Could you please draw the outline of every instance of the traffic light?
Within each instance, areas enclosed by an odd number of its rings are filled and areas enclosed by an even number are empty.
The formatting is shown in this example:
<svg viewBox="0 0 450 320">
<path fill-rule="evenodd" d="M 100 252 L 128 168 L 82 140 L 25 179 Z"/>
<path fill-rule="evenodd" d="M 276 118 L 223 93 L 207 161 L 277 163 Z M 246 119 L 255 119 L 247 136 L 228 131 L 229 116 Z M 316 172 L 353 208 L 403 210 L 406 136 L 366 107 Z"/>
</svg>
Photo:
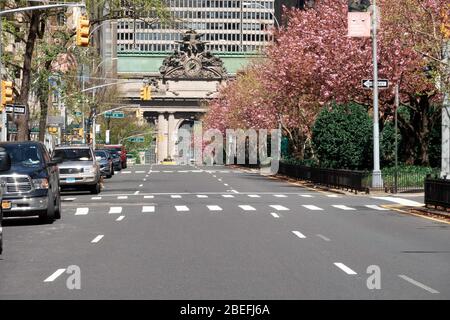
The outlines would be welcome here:
<svg viewBox="0 0 450 320">
<path fill-rule="evenodd" d="M 58 132 L 58 127 L 48 127 L 48 132 L 51 134 L 57 134 Z"/>
<path fill-rule="evenodd" d="M 90 26 L 90 22 L 88 18 L 84 16 L 81 16 L 78 21 L 76 37 L 76 42 L 77 46 L 85 47 L 89 46 Z"/>
<path fill-rule="evenodd" d="M 146 100 L 150 100 L 152 99 L 151 92 L 151 87 L 148 85 L 146 85 L 141 88 L 140 95 L 141 100 L 146 101 Z"/>
<path fill-rule="evenodd" d="M 2 79 L 1 84 L 1 92 L 2 96 L 1 97 L 1 105 L 2 107 L 7 105 L 8 104 L 12 104 L 13 102 L 13 83 L 9 81 L 3 81 Z"/>
<path fill-rule="evenodd" d="M 82 137 L 84 135 L 84 131 L 83 128 L 79 128 L 78 131 L 78 135 Z"/>
</svg>

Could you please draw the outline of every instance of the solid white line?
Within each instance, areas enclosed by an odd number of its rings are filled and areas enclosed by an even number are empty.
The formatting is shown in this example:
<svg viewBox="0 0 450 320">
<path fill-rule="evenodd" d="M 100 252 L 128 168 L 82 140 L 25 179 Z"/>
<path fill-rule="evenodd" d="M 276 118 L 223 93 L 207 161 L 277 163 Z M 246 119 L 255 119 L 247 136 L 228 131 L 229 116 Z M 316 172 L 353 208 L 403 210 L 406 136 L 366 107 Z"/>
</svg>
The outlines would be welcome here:
<svg viewBox="0 0 450 320">
<path fill-rule="evenodd" d="M 197 195 L 197 198 L 208 198 L 208 196 L 206 195 Z"/>
<path fill-rule="evenodd" d="M 298 237 L 302 239 L 306 238 L 307 237 L 300 232 L 298 231 L 292 231 L 292 233 L 296 235 Z"/>
<path fill-rule="evenodd" d="M 314 196 L 310 195 L 299 195 L 302 197 L 308 198 L 312 198 Z"/>
<path fill-rule="evenodd" d="M 182 198 L 182 196 L 180 195 L 171 195 L 171 198 Z"/>
<path fill-rule="evenodd" d="M 76 211 L 75 215 L 87 215 L 89 212 L 89 208 L 77 208 Z"/>
<path fill-rule="evenodd" d="M 388 201 L 400 204 L 407 206 L 419 207 L 424 206 L 424 205 L 425 204 L 421 203 L 407 199 L 400 198 L 396 197 L 373 197 L 371 198 Z"/>
<path fill-rule="evenodd" d="M 110 207 L 109 214 L 118 214 L 122 213 L 122 207 Z"/>
<path fill-rule="evenodd" d="M 375 205 L 367 205 L 365 206 L 371 209 L 382 211 L 388 211 L 388 209 Z"/>
<path fill-rule="evenodd" d="M 356 210 L 356 209 L 343 205 L 331 205 L 334 207 L 338 209 L 349 211 L 350 210 Z"/>
<path fill-rule="evenodd" d="M 92 197 L 91 200 L 100 200 L 103 198 L 101 197 Z"/>
<path fill-rule="evenodd" d="M 273 196 L 276 196 L 274 197 L 281 198 L 285 198 L 288 196 L 280 194 L 277 194 Z"/>
<path fill-rule="evenodd" d="M 258 195 L 248 195 L 248 197 L 253 198 L 260 198 L 260 196 Z"/>
<path fill-rule="evenodd" d="M 275 218 L 279 218 L 281 217 L 277 214 L 272 212 L 273 213 L 269 213 Z"/>
<path fill-rule="evenodd" d="M 313 205 L 303 205 L 303 207 L 305 207 L 307 209 L 315 211 L 323 211 L 323 209 Z"/>
<path fill-rule="evenodd" d="M 332 241 L 330 239 L 320 234 L 317 234 L 317 236 L 326 241 Z"/>
<path fill-rule="evenodd" d="M 142 211 L 142 213 L 151 213 L 155 212 L 155 206 L 143 206 Z"/>
<path fill-rule="evenodd" d="M 115 220 L 119 222 L 121 221 L 126 217 L 124 216 L 120 216 Z"/>
<path fill-rule="evenodd" d="M 429 292 L 434 294 L 438 294 L 440 292 L 423 284 L 419 282 L 404 275 L 399 275 L 399 277 L 421 288 Z"/>
<path fill-rule="evenodd" d="M 67 270 L 65 268 L 61 268 L 61 269 L 56 270 L 54 273 L 44 280 L 44 282 L 52 282 Z"/>
<path fill-rule="evenodd" d="M 180 212 L 190 211 L 188 210 L 190 209 L 186 206 L 175 206 L 175 209 Z"/>
<path fill-rule="evenodd" d="M 210 211 L 221 211 L 223 210 L 220 206 L 214 205 L 209 205 L 207 206 Z"/>
<path fill-rule="evenodd" d="M 222 195 L 222 197 L 227 198 L 234 198 L 234 195 Z"/>
<path fill-rule="evenodd" d="M 346 273 L 350 275 L 356 275 L 357 273 L 348 267 L 344 264 L 339 262 L 335 262 L 334 265 L 335 265 Z"/>
<path fill-rule="evenodd" d="M 122 200 L 128 199 L 128 196 L 118 196 L 117 199 Z"/>
<path fill-rule="evenodd" d="M 133 194 L 136 195 L 137 195 L 141 192 L 139 191 L 137 191 Z"/>
<path fill-rule="evenodd" d="M 92 243 L 97 243 L 105 236 L 103 235 L 98 235 L 98 236 L 94 238 L 91 242 Z"/>
<path fill-rule="evenodd" d="M 255 211 L 257 210 L 253 207 L 249 205 L 239 205 L 239 207 L 245 211 Z"/>
<path fill-rule="evenodd" d="M 281 205 L 271 205 L 269 206 L 278 211 L 289 211 L 290 209 L 285 207 Z"/>
</svg>

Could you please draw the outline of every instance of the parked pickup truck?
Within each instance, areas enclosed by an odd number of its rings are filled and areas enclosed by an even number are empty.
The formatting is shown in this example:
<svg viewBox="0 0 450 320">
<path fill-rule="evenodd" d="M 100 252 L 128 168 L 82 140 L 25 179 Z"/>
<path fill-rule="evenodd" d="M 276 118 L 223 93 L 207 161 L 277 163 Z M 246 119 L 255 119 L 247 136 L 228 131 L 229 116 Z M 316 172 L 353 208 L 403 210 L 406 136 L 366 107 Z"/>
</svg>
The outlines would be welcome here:
<svg viewBox="0 0 450 320">
<path fill-rule="evenodd" d="M 0 147 L 5 149 L 9 157 L 11 164 L 10 170 L 0 172 L 0 180 L 5 186 L 2 200 L 3 217 L 12 217 L 39 216 L 40 220 L 44 222 L 50 222 L 61 217 L 61 204 L 59 180 L 58 163 L 61 161 L 57 159 L 52 160 L 45 146 L 39 142 L 10 142 L 6 143 L 0 143 Z"/>
<path fill-rule="evenodd" d="M 4 148 L 0 148 L 0 173 L 2 172 L 9 171 L 11 166 L 11 161 L 9 156 Z M 3 216 L 3 211 L 1 205 L 0 208 L 0 255 L 2 254 L 3 250 L 3 230 L 2 226 Z M 4 183 L 0 183 L 0 202 L 3 197 L 4 187 Z"/>
</svg>

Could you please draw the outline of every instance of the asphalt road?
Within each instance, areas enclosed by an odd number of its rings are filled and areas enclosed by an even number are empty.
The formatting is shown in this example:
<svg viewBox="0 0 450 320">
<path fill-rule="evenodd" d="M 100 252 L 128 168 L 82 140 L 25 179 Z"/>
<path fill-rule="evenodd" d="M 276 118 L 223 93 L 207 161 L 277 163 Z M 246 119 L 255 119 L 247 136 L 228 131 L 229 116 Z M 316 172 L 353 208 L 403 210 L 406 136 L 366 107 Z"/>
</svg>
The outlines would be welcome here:
<svg viewBox="0 0 450 320">
<path fill-rule="evenodd" d="M 97 196 L 81 193 L 64 193 L 62 219 L 51 224 L 39 225 L 35 219 L 7 219 L 4 224 L 5 250 L 0 259 L 0 299 L 383 299 L 450 299 L 450 225 L 390 210 L 383 206 L 412 201 L 393 197 L 377 199 L 372 196 L 348 196 L 311 190 L 249 172 L 224 167 L 136 166 L 125 170 L 105 182 L 104 190 Z M 81 289 L 70 290 L 67 285 L 69 266 L 79 266 Z M 380 289 L 369 289 L 367 283 L 378 284 L 373 279 L 373 270 L 379 270 Z"/>
</svg>

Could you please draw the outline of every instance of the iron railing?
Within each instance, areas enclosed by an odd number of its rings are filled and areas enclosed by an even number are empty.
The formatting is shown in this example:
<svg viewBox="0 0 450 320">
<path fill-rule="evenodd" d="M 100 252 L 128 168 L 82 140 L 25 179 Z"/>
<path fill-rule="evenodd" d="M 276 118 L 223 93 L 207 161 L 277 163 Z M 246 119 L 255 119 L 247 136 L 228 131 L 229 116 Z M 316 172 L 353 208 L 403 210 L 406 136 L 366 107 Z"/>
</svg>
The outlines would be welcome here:
<svg viewBox="0 0 450 320">
<path fill-rule="evenodd" d="M 367 178 L 367 172 L 359 171 L 318 168 L 292 164 L 287 164 L 280 161 L 279 174 L 285 175 L 296 179 L 309 181 L 315 184 L 325 185 L 323 186 L 345 189 L 356 192 L 369 192 L 366 182 Z"/>
<path fill-rule="evenodd" d="M 427 206 L 432 205 L 438 207 L 450 208 L 450 180 L 444 179 L 432 178 L 429 175 L 425 181 L 425 205 Z"/>
</svg>

